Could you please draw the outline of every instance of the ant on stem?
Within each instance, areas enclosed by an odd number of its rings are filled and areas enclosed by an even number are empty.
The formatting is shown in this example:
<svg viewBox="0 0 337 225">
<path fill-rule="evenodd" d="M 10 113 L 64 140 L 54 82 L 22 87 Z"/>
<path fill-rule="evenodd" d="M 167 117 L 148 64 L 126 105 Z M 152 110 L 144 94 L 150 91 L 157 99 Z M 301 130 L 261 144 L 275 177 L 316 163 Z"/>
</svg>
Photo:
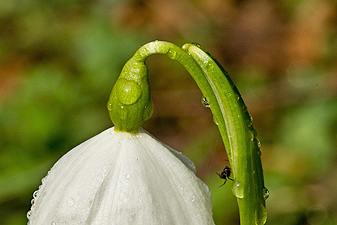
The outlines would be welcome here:
<svg viewBox="0 0 337 225">
<path fill-rule="evenodd" d="M 225 167 L 221 173 L 222 174 L 217 173 L 220 178 L 225 180 L 224 183 L 220 186 L 218 187 L 221 187 L 226 184 L 227 180 L 228 179 L 232 181 L 234 181 L 233 179 L 229 177 L 231 173 L 231 168 L 227 166 L 225 166 Z"/>
</svg>

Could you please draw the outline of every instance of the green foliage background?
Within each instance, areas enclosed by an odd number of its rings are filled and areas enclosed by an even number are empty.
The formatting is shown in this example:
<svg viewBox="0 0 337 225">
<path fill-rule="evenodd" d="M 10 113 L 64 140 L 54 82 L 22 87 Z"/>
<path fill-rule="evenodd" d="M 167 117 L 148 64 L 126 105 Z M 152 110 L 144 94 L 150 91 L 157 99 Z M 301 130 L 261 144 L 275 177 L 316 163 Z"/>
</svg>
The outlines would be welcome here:
<svg viewBox="0 0 337 225">
<path fill-rule="evenodd" d="M 333 1 L 288 1 L 284 0 L 234 1 L 228 0 L 172 1 L 66 0 L 34 0 L 16 1 L 0 1 L 0 224 L 8 225 L 25 224 L 33 192 L 56 160 L 73 147 L 111 126 L 106 106 L 111 89 L 124 64 L 142 44 L 156 39 L 169 41 L 181 45 L 187 42 L 198 42 L 214 56 L 230 74 L 241 93 L 254 119 L 254 124 L 262 145 L 262 158 L 265 175 L 265 182 L 271 194 L 267 202 L 268 224 L 337 224 L 337 218 L 337 72 L 337 3 Z M 196 163 L 199 176 L 210 186 L 213 195 L 214 217 L 217 224 L 238 224 L 238 212 L 235 199 L 230 190 L 230 182 L 218 189 L 222 182 L 216 175 L 227 164 L 225 151 L 209 110 L 201 106 L 201 94 L 183 67 L 159 55 L 148 60 L 151 75 L 150 79 L 155 110 L 153 117 L 143 127 L 169 145 L 185 153 Z"/>
</svg>

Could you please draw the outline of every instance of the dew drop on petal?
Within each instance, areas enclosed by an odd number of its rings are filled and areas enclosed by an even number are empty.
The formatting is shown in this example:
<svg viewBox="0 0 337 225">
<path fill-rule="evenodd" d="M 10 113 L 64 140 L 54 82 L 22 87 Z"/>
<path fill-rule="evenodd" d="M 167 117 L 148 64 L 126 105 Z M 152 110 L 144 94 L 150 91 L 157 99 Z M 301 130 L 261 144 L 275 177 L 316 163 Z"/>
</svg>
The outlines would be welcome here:
<svg viewBox="0 0 337 225">
<path fill-rule="evenodd" d="M 236 180 L 235 180 L 232 185 L 232 188 L 231 189 L 233 194 L 238 198 L 243 198 L 244 196 L 244 189 L 242 185 Z"/>
<path fill-rule="evenodd" d="M 34 190 L 33 197 L 34 198 L 36 198 L 39 192 L 37 189 L 35 192 Z"/>
<path fill-rule="evenodd" d="M 126 180 L 129 180 L 131 176 L 130 174 L 126 174 L 125 177 Z"/>
<path fill-rule="evenodd" d="M 73 206 L 75 201 L 74 200 L 72 197 L 69 197 L 66 202 L 67 202 L 67 205 L 71 207 Z"/>
<path fill-rule="evenodd" d="M 108 175 L 108 170 L 109 169 L 105 168 L 103 170 L 103 178 L 106 177 L 107 173 Z"/>
<path fill-rule="evenodd" d="M 132 136 L 131 134 L 128 138 L 129 140 L 133 140 L 134 138 L 133 134 Z"/>
<path fill-rule="evenodd" d="M 195 201 L 195 197 L 194 193 L 191 197 L 191 201 L 194 202 Z"/>
<path fill-rule="evenodd" d="M 31 215 L 31 211 L 28 211 L 27 214 L 27 219 L 29 220 Z"/>
</svg>

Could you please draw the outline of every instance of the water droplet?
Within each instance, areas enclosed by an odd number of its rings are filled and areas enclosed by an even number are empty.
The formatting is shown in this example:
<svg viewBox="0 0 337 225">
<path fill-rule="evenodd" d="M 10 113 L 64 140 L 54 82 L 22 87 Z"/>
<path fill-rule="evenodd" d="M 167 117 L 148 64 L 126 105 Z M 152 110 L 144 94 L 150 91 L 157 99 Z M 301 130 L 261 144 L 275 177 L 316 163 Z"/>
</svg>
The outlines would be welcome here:
<svg viewBox="0 0 337 225">
<path fill-rule="evenodd" d="M 260 150 L 257 150 L 257 155 L 260 156 L 262 155 L 260 154 L 262 154 Z"/>
<path fill-rule="evenodd" d="M 238 198 L 243 198 L 244 196 L 244 187 L 236 180 L 235 180 L 232 185 L 232 188 L 231 189 L 233 194 Z"/>
<path fill-rule="evenodd" d="M 118 99 L 122 104 L 129 105 L 136 103 L 140 97 L 142 92 L 140 85 L 138 85 L 135 81 L 123 79 L 120 79 L 118 83 L 117 89 L 118 95 Z"/>
<path fill-rule="evenodd" d="M 255 220 L 255 224 L 258 225 L 264 225 L 266 223 L 267 219 L 267 211 L 265 207 L 266 206 L 261 205 L 261 208 L 258 210 L 260 211 L 257 215 L 256 213 Z"/>
<path fill-rule="evenodd" d="M 131 222 L 135 220 L 136 216 L 136 214 L 134 214 L 130 216 L 129 221 Z"/>
<path fill-rule="evenodd" d="M 103 178 L 107 176 L 106 175 L 108 174 L 108 167 L 107 167 L 103 169 Z"/>
<path fill-rule="evenodd" d="M 31 215 L 31 211 L 28 211 L 26 216 L 27 216 L 28 221 L 29 220 Z"/>
<path fill-rule="evenodd" d="M 191 199 L 192 202 L 196 201 L 195 200 L 195 196 L 196 195 L 192 194 Z"/>
<path fill-rule="evenodd" d="M 151 117 L 153 113 L 153 104 L 151 100 L 144 108 L 143 117 L 144 121 L 148 120 L 150 117 L 151 119 Z"/>
<path fill-rule="evenodd" d="M 172 59 L 175 59 L 177 54 L 175 51 L 169 50 L 167 54 L 168 57 Z"/>
<path fill-rule="evenodd" d="M 34 191 L 33 196 L 33 198 L 36 198 L 38 196 L 39 190 L 35 190 L 37 191 Z"/>
<path fill-rule="evenodd" d="M 243 112 L 247 112 L 248 110 L 246 106 L 247 105 L 242 104 L 241 109 Z"/>
<path fill-rule="evenodd" d="M 210 62 L 206 64 L 206 68 L 207 70 L 211 70 L 213 66 L 214 65 Z"/>
<path fill-rule="evenodd" d="M 133 140 L 134 138 L 135 137 L 131 134 L 130 136 L 129 134 L 128 140 Z"/>
<path fill-rule="evenodd" d="M 250 130 L 248 131 L 248 135 L 247 135 L 249 140 L 252 141 L 254 141 L 255 135 L 254 137 L 254 133 Z"/>
<path fill-rule="evenodd" d="M 261 148 L 261 143 L 259 139 L 257 137 L 256 140 L 258 148 Z"/>
<path fill-rule="evenodd" d="M 227 93 L 228 96 L 232 96 L 232 93 L 230 92 Z"/>
<path fill-rule="evenodd" d="M 131 176 L 130 174 L 126 174 L 125 177 L 126 180 L 129 180 Z"/>
<path fill-rule="evenodd" d="M 126 108 L 124 108 L 124 106 L 119 107 L 122 109 L 118 111 L 121 113 L 119 114 L 121 115 L 119 115 L 122 120 L 123 120 L 127 119 L 128 113 L 128 109 Z"/>
<path fill-rule="evenodd" d="M 207 98 L 204 96 L 202 96 L 201 102 L 204 107 L 209 108 L 210 108 L 210 104 L 208 102 Z"/>
<path fill-rule="evenodd" d="M 252 127 L 253 123 L 253 119 L 251 115 L 248 115 L 250 116 L 246 119 L 246 123 L 248 127 Z"/>
<path fill-rule="evenodd" d="M 195 42 L 191 43 L 199 48 L 201 48 L 201 45 L 199 43 Z"/>
<path fill-rule="evenodd" d="M 268 199 L 269 195 L 270 195 L 269 191 L 265 186 L 263 189 L 263 196 L 264 200 Z"/>
<path fill-rule="evenodd" d="M 113 103 L 109 102 L 107 104 L 107 108 L 110 112 L 112 109 L 112 104 Z"/>
<path fill-rule="evenodd" d="M 214 118 L 216 117 L 213 117 L 213 121 L 217 126 L 218 124 L 218 123 L 216 119 Z"/>
<path fill-rule="evenodd" d="M 69 207 L 70 205 L 70 207 L 74 205 L 75 202 L 73 198 L 71 197 L 69 197 L 66 202 Z"/>
</svg>

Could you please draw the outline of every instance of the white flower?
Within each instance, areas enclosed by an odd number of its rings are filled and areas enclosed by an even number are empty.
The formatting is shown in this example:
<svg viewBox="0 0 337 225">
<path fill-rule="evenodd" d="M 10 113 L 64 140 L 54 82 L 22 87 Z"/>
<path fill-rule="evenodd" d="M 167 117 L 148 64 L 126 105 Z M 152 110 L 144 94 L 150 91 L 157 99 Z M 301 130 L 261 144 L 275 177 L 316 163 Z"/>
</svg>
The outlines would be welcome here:
<svg viewBox="0 0 337 225">
<path fill-rule="evenodd" d="M 198 225 L 214 224 L 212 217 L 212 204 L 210 190 L 195 174 L 195 166 L 188 158 L 157 140 L 141 128 L 138 133 L 134 134 L 114 131 L 114 128 L 110 128 L 74 148 L 62 157 L 52 168 L 43 180 L 39 190 L 35 192 L 31 210 L 28 213 L 29 225 L 58 225 L 69 224 L 73 225 L 86 224 L 108 225 L 143 224 L 149 225 L 156 224 L 185 224 Z"/>
</svg>

